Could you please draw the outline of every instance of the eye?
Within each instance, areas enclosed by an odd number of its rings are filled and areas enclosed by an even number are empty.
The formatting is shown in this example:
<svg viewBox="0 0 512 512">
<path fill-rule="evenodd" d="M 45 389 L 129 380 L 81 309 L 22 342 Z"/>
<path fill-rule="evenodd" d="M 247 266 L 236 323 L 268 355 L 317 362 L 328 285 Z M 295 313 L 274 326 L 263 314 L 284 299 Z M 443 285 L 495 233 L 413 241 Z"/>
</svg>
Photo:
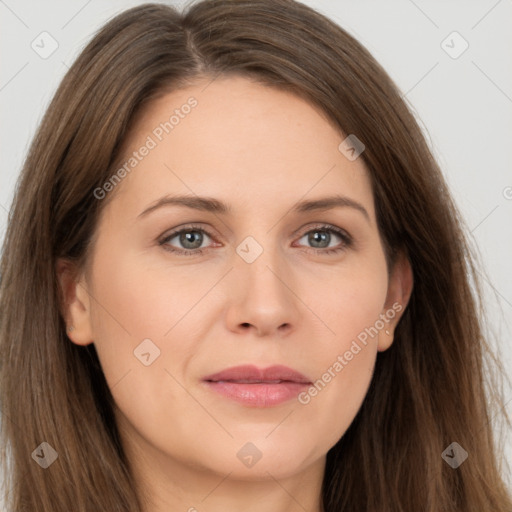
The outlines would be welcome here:
<svg viewBox="0 0 512 512">
<path fill-rule="evenodd" d="M 204 234 L 209 238 L 213 237 L 207 230 L 197 226 L 191 225 L 178 230 L 174 231 L 158 242 L 167 251 L 182 255 L 192 255 L 201 254 L 206 247 L 201 247 L 204 241 Z M 183 249 L 172 247 L 168 245 L 172 239 L 176 238 L 178 243 L 182 245 Z"/>
<path fill-rule="evenodd" d="M 203 253 L 204 249 L 210 249 L 212 246 L 202 246 L 205 241 L 205 236 L 212 239 L 212 235 L 208 231 L 201 227 L 196 225 L 190 225 L 172 232 L 159 241 L 159 245 L 163 247 L 166 251 L 181 255 L 191 256 Z M 315 253 L 324 255 L 337 253 L 347 249 L 352 246 L 353 240 L 346 232 L 332 225 L 322 224 L 304 233 L 299 241 L 306 238 L 306 243 L 312 244 L 312 249 Z M 337 237 L 342 242 L 334 246 L 330 246 L 334 235 L 334 241 Z M 177 248 L 170 242 L 176 238 L 175 244 L 180 244 L 182 248 Z"/>
<path fill-rule="evenodd" d="M 306 242 L 312 244 L 315 253 L 322 254 L 331 254 L 340 252 L 352 246 L 352 238 L 346 232 L 335 226 L 323 224 L 325 225 L 320 225 L 306 232 L 301 238 L 301 240 L 306 238 Z M 329 246 L 333 239 L 332 233 L 336 237 L 341 240 L 341 245 Z"/>
</svg>

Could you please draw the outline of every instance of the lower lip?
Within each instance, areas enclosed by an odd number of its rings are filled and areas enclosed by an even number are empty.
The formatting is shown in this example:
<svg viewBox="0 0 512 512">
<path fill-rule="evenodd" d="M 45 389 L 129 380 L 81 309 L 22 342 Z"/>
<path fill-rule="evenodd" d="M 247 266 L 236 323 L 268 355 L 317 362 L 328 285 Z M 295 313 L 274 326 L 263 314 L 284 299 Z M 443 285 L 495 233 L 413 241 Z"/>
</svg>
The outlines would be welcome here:
<svg viewBox="0 0 512 512">
<path fill-rule="evenodd" d="M 224 396 L 242 404 L 254 407 L 269 407 L 281 404 L 296 397 L 302 391 L 307 388 L 309 384 L 286 381 L 279 383 L 256 383 L 252 384 L 223 381 L 214 382 L 210 381 L 205 381 L 209 388 Z"/>
</svg>

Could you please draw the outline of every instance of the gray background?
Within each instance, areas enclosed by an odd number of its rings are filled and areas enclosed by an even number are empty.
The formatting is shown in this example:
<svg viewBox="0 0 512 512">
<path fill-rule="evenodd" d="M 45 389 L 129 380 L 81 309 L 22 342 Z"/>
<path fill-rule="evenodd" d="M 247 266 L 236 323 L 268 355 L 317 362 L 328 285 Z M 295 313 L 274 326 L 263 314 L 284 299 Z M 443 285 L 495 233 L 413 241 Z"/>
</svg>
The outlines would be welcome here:
<svg viewBox="0 0 512 512">
<path fill-rule="evenodd" d="M 355 1 L 304 0 L 304 2 L 329 16 L 364 44 L 394 79 L 418 118 L 466 222 L 467 228 L 482 259 L 482 274 L 490 323 L 496 339 L 496 347 L 510 374 L 512 369 L 512 233 L 510 228 L 512 217 L 512 42 L 512 0 L 434 1 L 421 0 Z M 139 1 L 99 0 L 65 0 L 56 1 L 0 0 L 0 107 L 2 119 L 0 130 L 2 165 L 0 172 L 0 240 L 3 239 L 15 182 L 34 131 L 59 82 L 72 62 L 97 29 L 109 18 L 124 9 L 143 3 Z M 48 58 L 42 58 L 30 45 L 38 45 L 40 52 L 51 50 L 51 39 L 39 35 L 47 31 L 59 46 Z M 512 461 L 512 432 L 500 432 L 506 439 L 507 460 Z M 505 387 L 507 411 L 512 415 L 512 389 Z M 456 55 L 465 46 L 464 39 L 469 46 L 461 55 Z M 450 35 L 457 31 L 463 39 Z"/>
</svg>

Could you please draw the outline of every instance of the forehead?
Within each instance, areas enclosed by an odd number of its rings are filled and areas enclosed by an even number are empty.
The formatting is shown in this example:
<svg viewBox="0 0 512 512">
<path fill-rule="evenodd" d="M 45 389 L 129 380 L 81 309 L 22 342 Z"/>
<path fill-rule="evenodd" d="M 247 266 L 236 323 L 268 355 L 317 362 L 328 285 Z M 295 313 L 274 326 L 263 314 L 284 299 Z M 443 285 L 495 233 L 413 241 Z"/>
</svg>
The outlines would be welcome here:
<svg viewBox="0 0 512 512">
<path fill-rule="evenodd" d="M 297 203 L 301 198 L 312 199 L 326 193 L 348 195 L 365 204 L 370 216 L 374 216 L 371 186 L 362 157 L 351 162 L 338 148 L 346 136 L 332 124 L 321 110 L 296 95 L 256 83 L 241 77 L 224 77 L 199 82 L 192 86 L 171 92 L 147 105 L 137 120 L 124 144 L 118 167 L 124 166 L 126 172 L 118 191 L 125 202 L 140 212 L 148 203 L 167 193 L 183 193 L 217 197 L 235 208 L 258 209 L 271 208 L 278 204 Z"/>
</svg>

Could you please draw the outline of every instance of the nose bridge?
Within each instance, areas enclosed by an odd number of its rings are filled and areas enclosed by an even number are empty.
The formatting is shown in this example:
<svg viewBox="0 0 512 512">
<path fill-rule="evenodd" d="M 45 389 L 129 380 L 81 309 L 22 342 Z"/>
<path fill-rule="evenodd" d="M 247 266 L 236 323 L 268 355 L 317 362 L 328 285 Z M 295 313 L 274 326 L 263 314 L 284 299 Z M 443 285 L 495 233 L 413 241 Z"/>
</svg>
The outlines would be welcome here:
<svg viewBox="0 0 512 512">
<path fill-rule="evenodd" d="M 253 287 L 256 292 L 266 291 L 267 296 L 284 293 L 283 288 L 284 287 L 283 280 L 285 276 L 280 277 L 279 273 L 288 274 L 279 243 L 272 240 L 272 235 L 267 233 L 262 233 L 254 236 L 250 235 L 237 245 L 236 252 L 238 256 L 236 266 L 242 274 L 244 282 L 249 286 Z"/>
<path fill-rule="evenodd" d="M 293 287 L 293 274 L 290 270 L 289 265 L 278 241 L 263 228 L 258 234 L 250 235 L 243 239 L 236 248 L 236 256 L 234 266 L 234 278 L 237 283 L 237 291 L 232 298 L 232 313 L 237 312 L 229 317 L 235 322 L 234 328 L 244 325 L 251 324 L 260 332 L 271 332 L 284 325 L 291 326 L 295 325 L 298 319 L 297 305 L 294 299 L 294 294 L 290 291 Z"/>
</svg>

